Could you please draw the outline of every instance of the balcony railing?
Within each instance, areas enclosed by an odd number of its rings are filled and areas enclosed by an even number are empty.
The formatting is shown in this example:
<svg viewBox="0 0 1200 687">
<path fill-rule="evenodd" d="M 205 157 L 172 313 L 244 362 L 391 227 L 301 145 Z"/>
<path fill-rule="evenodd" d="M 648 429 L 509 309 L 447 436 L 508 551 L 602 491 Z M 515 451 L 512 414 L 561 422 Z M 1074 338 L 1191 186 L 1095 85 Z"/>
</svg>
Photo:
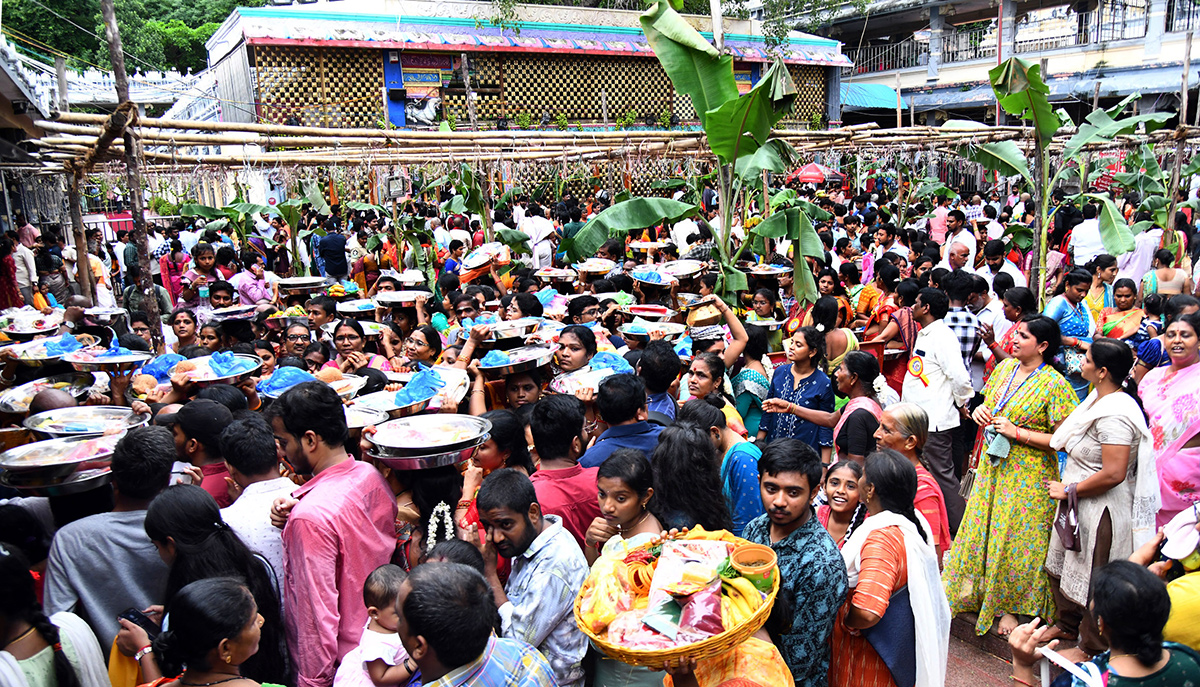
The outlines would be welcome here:
<svg viewBox="0 0 1200 687">
<path fill-rule="evenodd" d="M 1167 26 L 1166 30 L 1170 32 L 1179 32 L 1200 29 L 1200 4 L 1194 0 L 1168 0 L 1168 6 L 1166 18 Z"/>
<path fill-rule="evenodd" d="M 899 43 L 889 45 L 867 46 L 856 49 L 849 49 L 845 52 L 855 65 L 849 73 L 858 74 L 870 73 L 928 65 L 929 42 L 918 42 L 910 38 Z"/>
<path fill-rule="evenodd" d="M 995 58 L 997 54 L 997 34 L 992 28 L 976 28 L 942 35 L 942 58 L 944 62 L 949 63 L 961 62 L 989 58 Z"/>
<path fill-rule="evenodd" d="M 1030 53 L 1097 43 L 1141 38 L 1146 35 L 1148 18 L 1145 0 L 1127 0 L 1122 3 L 1105 3 L 1099 10 L 1080 13 L 1070 12 L 1063 17 L 1018 26 L 1015 47 L 1016 53 Z"/>
</svg>

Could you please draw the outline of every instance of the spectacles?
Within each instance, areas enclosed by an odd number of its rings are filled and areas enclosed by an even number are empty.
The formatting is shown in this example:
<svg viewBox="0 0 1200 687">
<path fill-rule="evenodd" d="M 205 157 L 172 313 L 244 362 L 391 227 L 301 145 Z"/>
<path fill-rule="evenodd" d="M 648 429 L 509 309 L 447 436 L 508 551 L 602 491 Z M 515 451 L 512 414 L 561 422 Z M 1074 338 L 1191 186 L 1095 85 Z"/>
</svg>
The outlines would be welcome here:
<svg viewBox="0 0 1200 687">
<path fill-rule="evenodd" d="M 350 335 L 341 335 L 334 338 L 334 342 L 347 342 L 356 341 L 362 338 L 356 334 L 352 334 Z"/>
<path fill-rule="evenodd" d="M 309 335 L 290 334 L 285 337 L 289 341 L 305 341 L 310 339 Z"/>
<path fill-rule="evenodd" d="M 428 347 L 428 343 L 422 341 L 410 336 L 406 340 L 405 338 L 405 343 L 418 347 Z"/>
</svg>

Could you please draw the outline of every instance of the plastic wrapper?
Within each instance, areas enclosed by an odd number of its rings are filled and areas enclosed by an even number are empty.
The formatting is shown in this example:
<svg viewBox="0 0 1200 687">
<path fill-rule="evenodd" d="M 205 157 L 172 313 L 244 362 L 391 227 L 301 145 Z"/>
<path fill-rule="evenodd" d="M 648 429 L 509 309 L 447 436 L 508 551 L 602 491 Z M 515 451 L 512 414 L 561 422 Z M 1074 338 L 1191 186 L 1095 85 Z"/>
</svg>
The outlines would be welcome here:
<svg viewBox="0 0 1200 687">
<path fill-rule="evenodd" d="M 510 356 L 505 352 L 497 350 L 491 350 L 480 360 L 480 365 L 484 367 L 495 367 L 509 364 L 510 360 Z"/>
<path fill-rule="evenodd" d="M 535 294 L 541 304 L 544 308 L 548 307 L 555 297 L 559 295 L 556 289 L 547 285 Z"/>
<path fill-rule="evenodd" d="M 260 381 L 257 386 L 257 391 L 273 396 L 277 396 L 294 386 L 309 381 L 316 381 L 316 377 L 309 373 L 296 367 L 285 366 L 279 367 L 269 376 Z"/>
<path fill-rule="evenodd" d="M 650 600 L 652 608 L 664 596 L 683 597 L 692 595 L 708 587 L 714 580 L 718 581 L 718 571 L 730 554 L 730 545 L 722 541 L 696 540 L 675 540 L 664 543 L 662 554 L 659 558 L 650 593 Z"/>
<path fill-rule="evenodd" d="M 210 360 L 210 367 L 217 377 L 224 377 L 243 373 L 253 368 L 254 364 L 252 361 L 238 357 L 232 353 L 224 351 L 219 351 L 211 355 Z"/>
<path fill-rule="evenodd" d="M 679 622 L 680 630 L 687 633 L 703 636 L 713 636 L 724 631 L 721 612 L 721 585 L 719 578 L 714 580 L 702 590 L 680 601 L 683 609 Z"/>
<path fill-rule="evenodd" d="M 44 345 L 47 357 L 59 356 L 79 350 L 84 347 L 72 334 L 64 334 L 56 339 L 48 339 Z"/>
<path fill-rule="evenodd" d="M 95 357 L 100 358 L 125 356 L 134 355 L 133 351 L 127 348 L 120 346 L 118 341 L 115 337 L 106 351 L 100 353 Z"/>
<path fill-rule="evenodd" d="M 168 353 L 155 358 L 143 366 L 141 370 L 141 374 L 153 376 L 158 383 L 169 383 L 171 370 L 180 362 L 186 358 L 178 353 Z"/>
<path fill-rule="evenodd" d="M 656 631 L 645 625 L 644 621 L 647 611 L 641 610 L 630 610 L 617 615 L 608 627 L 607 639 L 615 644 L 629 648 L 643 650 L 668 650 L 676 647 L 676 641 L 670 637 Z"/>
<path fill-rule="evenodd" d="M 624 562 L 614 556 L 605 556 L 598 560 L 594 565 L 591 573 L 596 581 L 588 590 L 580 605 L 581 616 L 589 628 L 596 633 L 603 632 L 618 614 L 630 610 L 633 604 L 633 596 L 630 590 L 629 571 Z"/>
<path fill-rule="evenodd" d="M 659 272 L 647 270 L 635 271 L 630 274 L 635 279 L 639 281 L 655 284 L 660 284 L 667 283 L 667 279 Z"/>
<path fill-rule="evenodd" d="M 445 383 L 436 371 L 429 369 L 424 369 L 414 375 L 406 386 L 396 393 L 395 404 L 399 407 L 405 407 L 431 398 L 436 395 L 438 391 L 444 387 Z"/>
<path fill-rule="evenodd" d="M 599 369 L 609 369 L 616 373 L 634 373 L 634 369 L 623 357 L 613 353 L 597 352 L 589 362 L 589 367 L 594 370 Z"/>
</svg>

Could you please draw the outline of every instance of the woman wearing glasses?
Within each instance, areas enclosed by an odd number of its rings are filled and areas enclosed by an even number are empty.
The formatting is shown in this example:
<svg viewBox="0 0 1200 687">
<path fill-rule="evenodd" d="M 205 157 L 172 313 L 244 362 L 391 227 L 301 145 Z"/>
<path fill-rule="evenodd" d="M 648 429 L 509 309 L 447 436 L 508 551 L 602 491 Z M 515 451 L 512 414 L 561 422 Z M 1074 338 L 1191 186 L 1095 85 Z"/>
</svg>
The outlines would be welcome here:
<svg viewBox="0 0 1200 687">
<path fill-rule="evenodd" d="M 430 325 L 424 324 L 417 327 L 404 339 L 402 348 L 398 351 L 393 347 L 393 355 L 390 359 L 391 369 L 400 372 L 412 371 L 435 364 L 442 352 L 442 340 L 436 329 Z"/>
<path fill-rule="evenodd" d="M 371 368 L 383 371 L 392 371 L 392 366 L 385 357 L 377 354 L 365 352 L 366 337 L 360 324 L 352 319 L 342 319 L 334 329 L 333 342 L 337 352 L 334 358 L 325 363 L 324 368 L 334 367 L 345 373 L 352 373 L 364 368 Z"/>
</svg>

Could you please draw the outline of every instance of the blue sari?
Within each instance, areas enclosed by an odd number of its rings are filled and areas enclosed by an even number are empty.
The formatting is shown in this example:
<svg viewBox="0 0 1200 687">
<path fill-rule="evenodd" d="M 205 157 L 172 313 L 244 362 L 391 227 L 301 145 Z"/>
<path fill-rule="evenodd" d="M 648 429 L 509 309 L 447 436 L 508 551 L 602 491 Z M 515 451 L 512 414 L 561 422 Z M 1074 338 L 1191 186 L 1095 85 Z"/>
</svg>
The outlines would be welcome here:
<svg viewBox="0 0 1200 687">
<path fill-rule="evenodd" d="M 1059 325 L 1062 336 L 1075 338 L 1090 345 L 1095 327 L 1095 322 L 1085 301 L 1075 305 L 1071 304 L 1064 295 L 1054 296 L 1047 305 L 1043 314 L 1055 320 Z M 1089 383 L 1081 377 L 1081 367 L 1087 354 L 1078 347 L 1063 345 L 1055 358 L 1055 364 L 1064 375 L 1081 401 L 1087 396 Z"/>
</svg>

